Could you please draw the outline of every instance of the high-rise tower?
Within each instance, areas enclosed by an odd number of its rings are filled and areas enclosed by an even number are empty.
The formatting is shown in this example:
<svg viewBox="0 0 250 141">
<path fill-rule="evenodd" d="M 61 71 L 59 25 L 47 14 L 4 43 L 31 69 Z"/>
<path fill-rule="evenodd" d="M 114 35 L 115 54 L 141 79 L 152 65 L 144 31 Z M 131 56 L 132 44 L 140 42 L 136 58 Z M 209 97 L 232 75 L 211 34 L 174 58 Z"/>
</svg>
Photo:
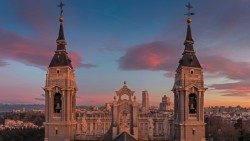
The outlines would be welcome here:
<svg viewBox="0 0 250 141">
<path fill-rule="evenodd" d="M 183 54 L 182 52 L 182 57 L 179 62 L 179 65 L 176 71 L 175 77 L 175 81 L 173 89 L 174 95 L 174 141 L 205 141 L 205 134 L 204 111 L 204 91 L 205 93 L 203 74 L 202 68 L 197 58 L 193 47 L 194 41 L 192 37 L 191 30 L 191 24 L 192 20 L 191 20 L 190 16 L 195 14 L 190 12 L 192 6 L 189 3 L 186 7 L 188 8 L 187 30 L 186 39 L 184 43 L 185 47 Z"/>
<path fill-rule="evenodd" d="M 159 105 L 159 110 L 162 111 L 169 111 L 170 107 L 170 98 L 165 95 L 162 97 L 162 101 Z"/>
<path fill-rule="evenodd" d="M 75 110 L 76 100 L 76 96 L 77 88 L 75 78 L 74 70 L 72 66 L 71 61 L 67 54 L 66 47 L 66 41 L 64 36 L 63 25 L 64 20 L 63 17 L 63 9 L 64 4 L 62 2 L 59 6 L 61 9 L 61 13 L 59 19 L 60 24 L 59 33 L 58 37 L 56 41 L 57 45 L 57 48 L 48 68 L 46 76 L 46 80 L 44 89 L 45 93 L 45 124 L 44 122 L 45 130 L 45 136 L 44 141 L 69 141 L 73 140 L 76 128 L 76 114 Z"/>
<path fill-rule="evenodd" d="M 148 91 L 144 90 L 146 91 L 142 91 L 142 111 L 146 113 L 149 112 L 149 96 Z"/>
</svg>

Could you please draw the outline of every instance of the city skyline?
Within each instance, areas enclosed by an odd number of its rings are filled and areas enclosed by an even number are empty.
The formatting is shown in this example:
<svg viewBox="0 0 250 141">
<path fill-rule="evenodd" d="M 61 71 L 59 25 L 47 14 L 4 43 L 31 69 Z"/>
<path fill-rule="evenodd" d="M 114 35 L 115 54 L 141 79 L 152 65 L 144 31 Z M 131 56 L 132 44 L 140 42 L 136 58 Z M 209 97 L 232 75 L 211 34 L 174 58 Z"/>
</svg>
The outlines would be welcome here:
<svg viewBox="0 0 250 141">
<path fill-rule="evenodd" d="M 124 1 L 120 3 L 113 1 L 102 2 L 96 1 L 82 1 L 66 1 L 64 25 L 68 51 L 76 71 L 78 88 L 77 99 L 78 105 L 98 105 L 111 101 L 116 90 L 121 87 L 123 81 L 127 81 L 129 87 L 136 92 L 137 99 L 141 100 L 141 91 L 148 89 L 151 105 L 158 105 L 163 95 L 170 96 L 173 102 L 173 95 L 171 91 L 179 58 L 183 52 L 186 28 L 184 15 L 186 11 L 183 6 L 187 2 L 145 1 L 138 3 L 131 1 Z M 249 48 L 247 38 L 250 31 L 247 27 L 250 23 L 250 19 L 247 15 L 250 2 L 241 0 L 236 3 L 232 1 L 223 1 L 217 2 L 213 1 L 203 2 L 191 1 L 197 14 L 193 17 L 192 32 L 195 41 L 194 46 L 205 73 L 205 84 L 208 89 L 205 95 L 205 106 L 220 105 L 237 105 L 250 106 L 249 99 L 249 78 L 247 74 L 250 70 Z M 42 95 L 43 91 L 41 87 L 43 86 L 46 70 L 56 47 L 56 39 L 58 32 L 58 19 L 59 9 L 55 7 L 58 1 L 40 1 L 32 2 L 25 0 L 20 4 L 15 0 L 9 1 L 5 0 L 0 8 L 8 12 L 1 12 L 2 18 L 0 33 L 1 37 L 0 41 L 2 45 L 0 53 L 1 78 L 0 83 L 1 95 L 1 103 L 44 103 Z"/>
</svg>

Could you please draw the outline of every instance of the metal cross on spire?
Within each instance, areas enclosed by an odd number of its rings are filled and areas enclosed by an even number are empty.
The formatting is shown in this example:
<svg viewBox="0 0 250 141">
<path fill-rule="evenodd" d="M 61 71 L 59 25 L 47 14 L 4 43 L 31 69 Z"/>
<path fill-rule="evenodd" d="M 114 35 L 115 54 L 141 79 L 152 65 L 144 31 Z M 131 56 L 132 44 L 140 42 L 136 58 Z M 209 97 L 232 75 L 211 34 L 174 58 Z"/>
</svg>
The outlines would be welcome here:
<svg viewBox="0 0 250 141">
<path fill-rule="evenodd" d="M 60 10 L 60 16 L 62 16 L 63 12 L 63 7 L 66 5 L 61 1 L 63 0 L 61 0 L 60 4 L 57 6 L 60 7 L 61 12 Z"/>
<path fill-rule="evenodd" d="M 188 11 L 188 13 L 184 14 L 188 16 L 188 18 L 191 18 L 189 17 L 196 14 L 192 12 L 191 13 L 191 9 L 194 7 L 189 3 L 186 5 L 185 5 Z"/>
</svg>

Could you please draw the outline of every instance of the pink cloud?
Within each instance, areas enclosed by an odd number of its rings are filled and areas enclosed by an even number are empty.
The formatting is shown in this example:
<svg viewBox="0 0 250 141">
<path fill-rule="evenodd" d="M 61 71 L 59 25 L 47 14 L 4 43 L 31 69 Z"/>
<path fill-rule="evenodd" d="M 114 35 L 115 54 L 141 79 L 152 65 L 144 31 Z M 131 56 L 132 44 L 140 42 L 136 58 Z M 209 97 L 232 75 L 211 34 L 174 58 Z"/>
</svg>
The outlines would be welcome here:
<svg viewBox="0 0 250 141">
<path fill-rule="evenodd" d="M 178 65 L 178 60 L 181 56 L 181 51 L 183 51 L 184 47 L 181 49 L 172 45 L 168 43 L 160 41 L 150 43 L 138 45 L 134 47 L 129 48 L 122 57 L 118 60 L 119 64 L 119 68 L 123 70 L 153 70 L 151 71 L 161 70 L 166 71 L 169 78 L 170 73 L 172 77 L 174 77 L 174 73 Z M 238 62 L 221 56 L 210 52 L 206 49 L 199 49 L 200 53 L 197 53 L 197 56 L 205 72 L 212 73 L 218 73 L 222 76 L 227 76 L 225 77 L 235 80 L 240 81 L 236 83 L 231 83 L 211 85 L 210 87 L 214 88 L 218 90 L 223 90 L 225 96 L 230 96 L 234 95 L 243 96 L 247 96 L 250 92 L 250 84 L 246 83 L 250 78 L 248 74 L 250 71 L 250 62 Z"/>
<path fill-rule="evenodd" d="M 176 58 L 177 54 L 177 48 L 174 46 L 165 42 L 159 41 L 158 41 L 146 44 L 138 45 L 127 50 L 124 56 L 123 56 L 118 60 L 119 64 L 119 68 L 123 70 L 158 70 L 173 71 L 175 67 L 176 62 L 178 62 L 178 58 Z"/>
<path fill-rule="evenodd" d="M 8 65 L 8 63 L 3 60 L 0 59 L 0 67 L 2 67 Z"/>
<path fill-rule="evenodd" d="M 0 29 L 0 35 L 1 41 L 0 39 L 0 44 L 5 45 L 1 47 L 1 51 L 0 54 L 2 58 L 9 59 L 24 63 L 28 65 L 30 65 L 43 68 L 48 66 L 49 63 L 53 56 L 54 51 L 52 50 L 56 49 L 56 44 L 52 45 L 51 43 L 43 42 L 39 40 L 34 40 L 25 38 L 18 35 L 14 33 L 6 31 Z M 83 57 L 81 54 L 71 51 L 69 54 L 72 60 L 73 64 L 73 66 L 78 67 L 85 67 L 87 68 L 94 67 L 94 64 L 92 67 L 91 64 L 84 64 L 82 63 Z"/>
<path fill-rule="evenodd" d="M 231 96 L 246 97 L 250 97 L 250 89 L 249 89 L 250 87 L 249 80 L 243 79 L 239 82 L 231 83 L 219 84 L 215 84 L 210 86 L 216 89 L 221 90 L 222 90 L 222 96 Z"/>
<path fill-rule="evenodd" d="M 204 55 L 200 57 L 200 61 L 203 66 L 204 70 L 207 72 L 213 73 L 218 72 L 223 75 L 227 76 L 228 78 L 235 79 L 243 79 L 250 78 L 250 77 L 248 74 L 249 71 L 250 73 L 250 63 L 248 62 L 240 62 L 234 61 L 230 59 L 223 57 L 219 55 Z M 205 53 L 206 52 L 202 53 L 205 54 Z"/>
<path fill-rule="evenodd" d="M 18 19 L 28 25 L 28 26 L 33 32 L 35 36 L 31 38 L 25 37 L 18 34 L 18 31 L 14 33 L 15 32 L 11 32 L 1 29 L 0 30 L 0 38 L 1 38 L 0 42 L 3 46 L 1 48 L 0 56 L 4 59 L 9 59 L 24 63 L 27 65 L 30 65 L 38 67 L 43 68 L 48 66 L 53 56 L 54 52 L 56 48 L 56 44 L 55 42 L 57 33 L 50 33 L 54 31 L 52 28 L 55 28 L 51 21 L 57 22 L 55 18 L 51 13 L 55 11 L 57 5 L 51 5 L 51 1 L 37 1 L 23 0 L 20 4 L 19 0 L 15 0 L 7 2 L 12 6 L 13 13 L 14 12 Z M 74 67 L 79 67 L 90 68 L 96 65 L 82 63 L 83 59 L 83 55 L 73 51 L 69 51 L 69 55 L 72 61 Z M 55 38 L 50 36 L 55 35 Z M 57 28 L 59 28 L 59 22 Z"/>
<path fill-rule="evenodd" d="M 71 57 L 72 65 L 74 66 L 86 68 L 90 68 L 98 66 L 96 65 L 86 63 L 83 63 L 80 61 L 84 60 L 82 55 L 78 53 L 70 51 L 69 54 L 70 59 Z"/>
</svg>

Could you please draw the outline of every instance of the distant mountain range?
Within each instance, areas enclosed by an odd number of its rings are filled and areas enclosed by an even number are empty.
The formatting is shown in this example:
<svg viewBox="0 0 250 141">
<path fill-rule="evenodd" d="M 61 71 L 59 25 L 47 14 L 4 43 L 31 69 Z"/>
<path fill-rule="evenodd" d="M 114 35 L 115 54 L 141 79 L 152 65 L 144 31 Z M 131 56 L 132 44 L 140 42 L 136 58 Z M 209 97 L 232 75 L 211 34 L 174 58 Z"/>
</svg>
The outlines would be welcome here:
<svg viewBox="0 0 250 141">
<path fill-rule="evenodd" d="M 45 105 L 37 104 L 1 104 L 0 102 L 0 112 L 11 112 L 13 109 L 18 110 L 29 110 L 27 111 L 35 109 L 36 110 L 43 110 L 45 109 Z"/>
<path fill-rule="evenodd" d="M 0 103 L 0 113 L 3 112 L 10 112 L 14 110 L 24 110 L 28 111 L 33 110 L 45 110 L 45 105 L 39 104 L 6 104 Z M 99 109 L 103 109 L 106 107 L 100 106 L 91 106 L 77 105 L 76 109 L 77 108 L 91 110 L 94 108 L 92 107 L 98 107 Z"/>
</svg>

